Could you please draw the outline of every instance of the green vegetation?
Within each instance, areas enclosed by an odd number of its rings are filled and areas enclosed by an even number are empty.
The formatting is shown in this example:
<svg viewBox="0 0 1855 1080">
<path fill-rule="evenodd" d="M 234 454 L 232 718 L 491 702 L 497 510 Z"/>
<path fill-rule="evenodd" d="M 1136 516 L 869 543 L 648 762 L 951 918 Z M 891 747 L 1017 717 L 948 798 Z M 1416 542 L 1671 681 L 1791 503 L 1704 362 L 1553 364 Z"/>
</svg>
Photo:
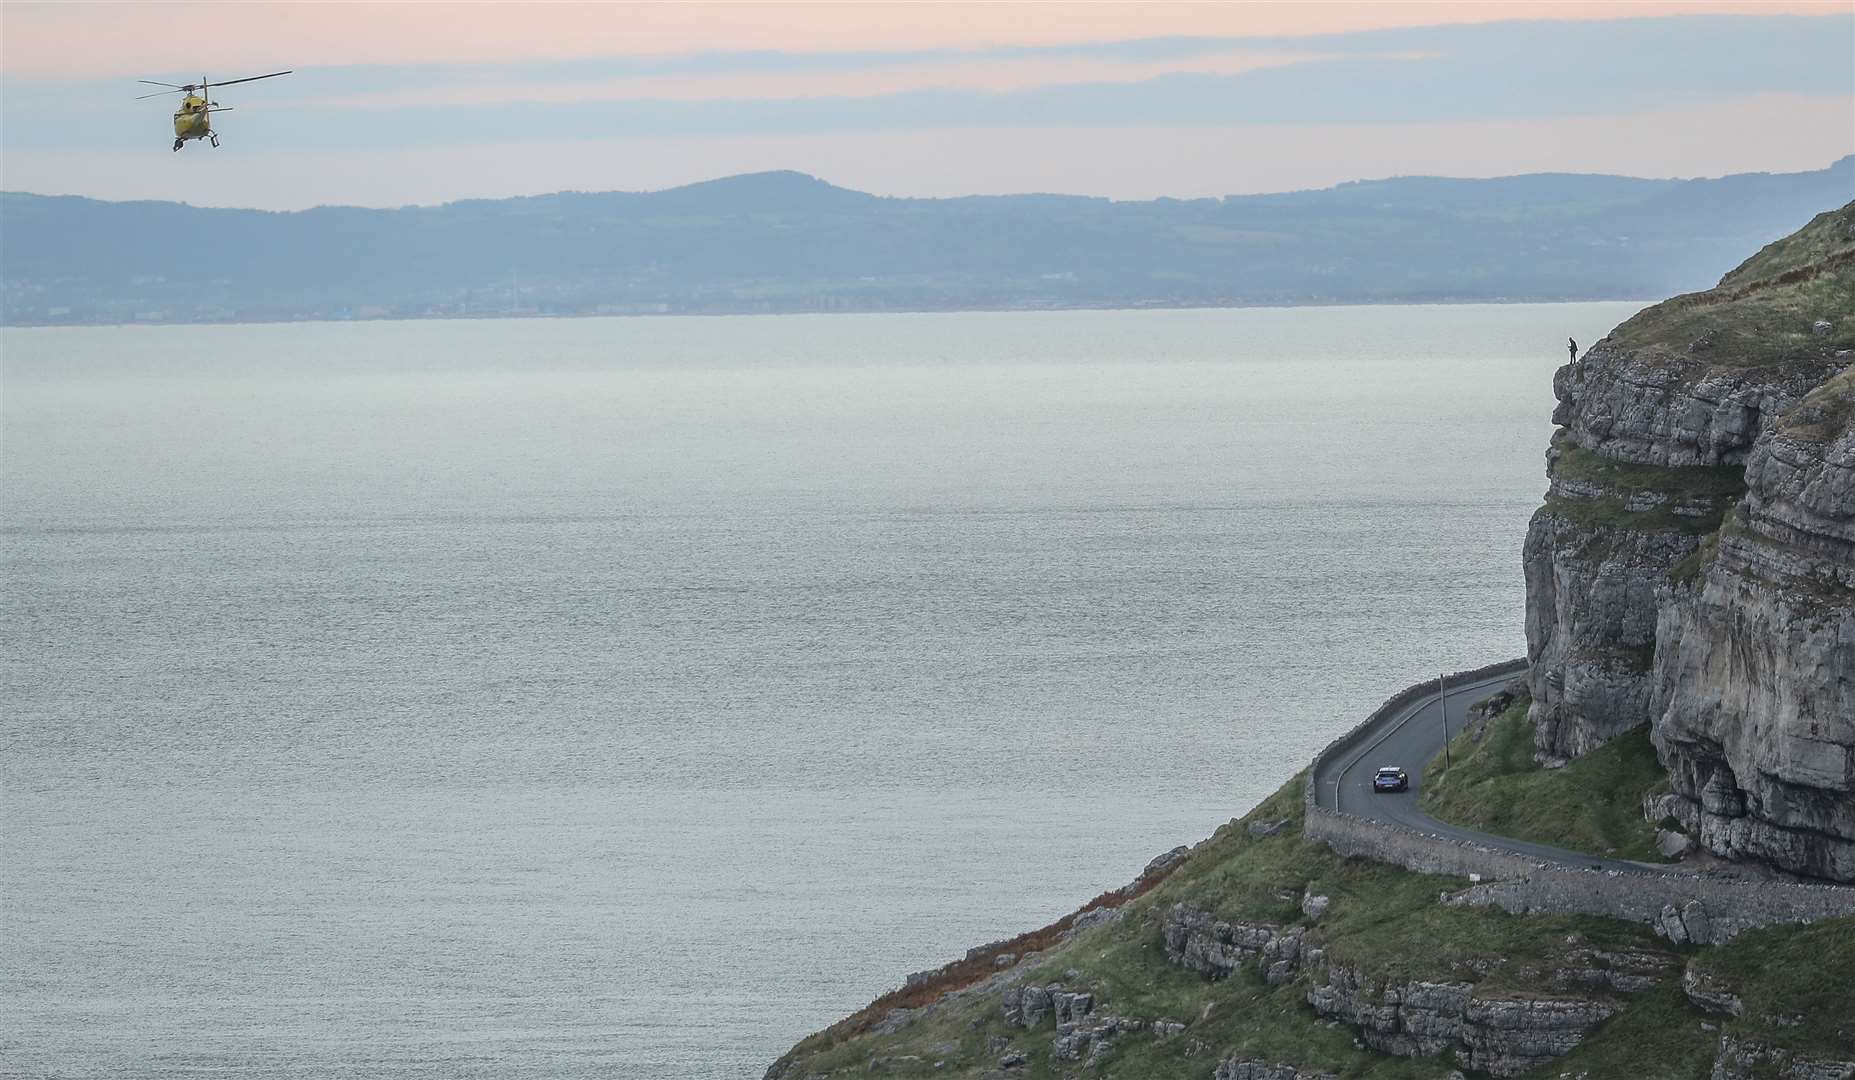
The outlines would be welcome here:
<svg viewBox="0 0 1855 1080">
<path fill-rule="evenodd" d="M 1478 744 L 1466 732 L 1450 742 L 1451 769 L 1440 755 L 1427 765 L 1422 785 L 1422 805 L 1433 817 L 1462 826 L 1574 850 L 1646 861 L 1664 861 L 1654 847 L 1654 827 L 1641 818 L 1641 796 L 1666 780 L 1644 725 L 1557 770 L 1544 769 L 1533 760 L 1534 726 L 1526 717 L 1529 701 L 1523 697 L 1490 723 Z"/>
<path fill-rule="evenodd" d="M 1855 1051 L 1855 916 L 1798 927 L 1775 927 L 1745 932 L 1726 945 L 1697 953 L 1692 967 L 1746 1001 L 1746 1013 L 1731 1024 L 1735 1034 L 1804 1052 L 1850 1058 Z"/>
<path fill-rule="evenodd" d="M 1784 436 L 1810 442 L 1829 442 L 1855 426 L 1855 365 L 1814 389 L 1799 405 L 1785 414 L 1779 422 L 1779 430 Z M 1849 321 L 1855 322 L 1855 315 Z"/>
<path fill-rule="evenodd" d="M 1855 347 L 1855 233 L 1855 203 L 1820 214 L 1799 232 L 1770 244 L 1729 274 L 1712 290 L 1679 296 L 1644 310 L 1617 328 L 1609 338 L 1614 346 L 1672 358 L 1693 354 L 1720 366 L 1754 366 L 1826 359 L 1835 349 Z M 1817 319 L 1829 319 L 1835 324 L 1828 335 L 1816 335 L 1811 328 Z"/>
<path fill-rule="evenodd" d="M 1700 1013 L 1681 991 L 1678 976 L 1671 976 L 1663 986 L 1630 997 L 1627 1008 L 1608 1020 L 1598 1032 L 1562 1059 L 1528 1075 L 1541 1078 L 1582 1077 L 1708 1078 L 1718 1045 L 1718 1035 L 1700 1026 L 1704 1023 L 1718 1024 L 1721 1018 Z"/>
<path fill-rule="evenodd" d="M 1615 491 L 1657 494 L 1686 499 L 1736 499 L 1745 493 L 1744 468 L 1736 465 L 1671 467 L 1619 462 L 1605 457 L 1577 445 L 1562 428 L 1552 439 L 1556 455 L 1553 474 L 1564 479 L 1594 484 Z"/>
<path fill-rule="evenodd" d="M 1712 513 L 1704 515 L 1676 514 L 1671 502 L 1639 510 L 1630 509 L 1624 495 L 1607 495 L 1592 499 L 1548 495 L 1540 511 L 1592 530 L 1627 530 L 1637 532 L 1676 532 L 1699 536 L 1714 533 L 1737 500 L 1727 497 L 1716 497 Z M 1613 546 L 1601 537 L 1593 537 L 1593 544 L 1580 552 L 1583 557 L 1595 560 L 1607 557 Z"/>
<path fill-rule="evenodd" d="M 1790 235 L 1765 246 L 1723 277 L 1720 285 L 1721 289 L 1735 290 L 1779 282 L 1802 273 L 1807 273 L 1838 256 L 1845 255 L 1855 248 L 1855 202 L 1816 215 L 1808 224 Z"/>
</svg>

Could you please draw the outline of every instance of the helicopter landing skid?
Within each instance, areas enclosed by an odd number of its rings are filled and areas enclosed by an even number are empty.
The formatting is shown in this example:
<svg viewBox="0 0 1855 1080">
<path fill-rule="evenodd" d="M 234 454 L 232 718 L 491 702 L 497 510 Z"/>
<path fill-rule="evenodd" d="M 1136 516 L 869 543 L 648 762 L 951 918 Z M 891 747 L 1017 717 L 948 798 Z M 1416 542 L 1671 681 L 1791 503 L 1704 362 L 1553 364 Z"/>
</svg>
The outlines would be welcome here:
<svg viewBox="0 0 1855 1080">
<path fill-rule="evenodd" d="M 210 144 L 214 148 L 218 148 L 220 145 L 219 139 L 216 133 L 210 133 L 208 136 Z"/>
<path fill-rule="evenodd" d="M 176 138 L 172 147 L 173 151 L 178 152 L 182 147 L 184 143 L 184 139 Z"/>
</svg>

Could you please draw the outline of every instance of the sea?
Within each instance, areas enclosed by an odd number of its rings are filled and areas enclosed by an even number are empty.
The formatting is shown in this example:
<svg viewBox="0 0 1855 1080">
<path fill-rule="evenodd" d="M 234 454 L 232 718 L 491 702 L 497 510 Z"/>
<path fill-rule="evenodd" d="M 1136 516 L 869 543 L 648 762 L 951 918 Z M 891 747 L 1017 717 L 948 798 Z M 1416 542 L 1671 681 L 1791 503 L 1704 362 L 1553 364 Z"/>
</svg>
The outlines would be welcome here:
<svg viewBox="0 0 1855 1080">
<path fill-rule="evenodd" d="M 451 321 L 4 329 L 0 348 L 0 1075 L 37 1077 L 754 1078 L 796 1040 L 971 947 L 1045 924 L 1251 808 L 1384 698 L 1410 683 L 1523 653 L 1522 535 L 1543 490 L 1554 368 L 1641 305 L 1597 304 Z"/>
</svg>

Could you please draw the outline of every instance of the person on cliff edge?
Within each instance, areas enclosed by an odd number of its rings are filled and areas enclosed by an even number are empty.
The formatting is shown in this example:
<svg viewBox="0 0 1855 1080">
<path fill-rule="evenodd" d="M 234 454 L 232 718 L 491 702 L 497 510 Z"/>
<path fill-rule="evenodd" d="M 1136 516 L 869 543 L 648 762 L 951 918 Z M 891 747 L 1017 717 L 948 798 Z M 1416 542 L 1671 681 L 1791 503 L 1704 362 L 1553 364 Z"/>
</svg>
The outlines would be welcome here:
<svg viewBox="0 0 1855 1080">
<path fill-rule="evenodd" d="M 1578 349 L 1575 339 L 1568 338 L 1568 346 L 1571 362 L 1576 362 Z"/>
</svg>

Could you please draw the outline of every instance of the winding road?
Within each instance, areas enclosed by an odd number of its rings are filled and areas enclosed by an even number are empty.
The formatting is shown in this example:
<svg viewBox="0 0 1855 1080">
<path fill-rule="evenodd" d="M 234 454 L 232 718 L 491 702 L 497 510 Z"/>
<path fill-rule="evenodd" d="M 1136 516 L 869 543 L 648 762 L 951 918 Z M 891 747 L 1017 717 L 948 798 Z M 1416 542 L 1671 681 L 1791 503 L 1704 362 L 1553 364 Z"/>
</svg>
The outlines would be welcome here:
<svg viewBox="0 0 1855 1080">
<path fill-rule="evenodd" d="M 1319 805 L 1353 816 L 1386 822 L 1564 865 L 1627 872 L 1667 872 L 1671 867 L 1602 857 L 1472 830 L 1437 820 L 1421 810 L 1419 803 L 1424 770 L 1432 758 L 1441 753 L 1445 741 L 1443 715 L 1437 692 L 1391 713 L 1353 750 L 1334 755 L 1314 773 Z M 1460 734 L 1469 709 L 1515 677 L 1512 672 L 1447 686 L 1448 731 Z M 1372 791 L 1372 774 L 1381 764 L 1405 767 L 1411 779 L 1408 791 L 1382 794 Z"/>
</svg>

